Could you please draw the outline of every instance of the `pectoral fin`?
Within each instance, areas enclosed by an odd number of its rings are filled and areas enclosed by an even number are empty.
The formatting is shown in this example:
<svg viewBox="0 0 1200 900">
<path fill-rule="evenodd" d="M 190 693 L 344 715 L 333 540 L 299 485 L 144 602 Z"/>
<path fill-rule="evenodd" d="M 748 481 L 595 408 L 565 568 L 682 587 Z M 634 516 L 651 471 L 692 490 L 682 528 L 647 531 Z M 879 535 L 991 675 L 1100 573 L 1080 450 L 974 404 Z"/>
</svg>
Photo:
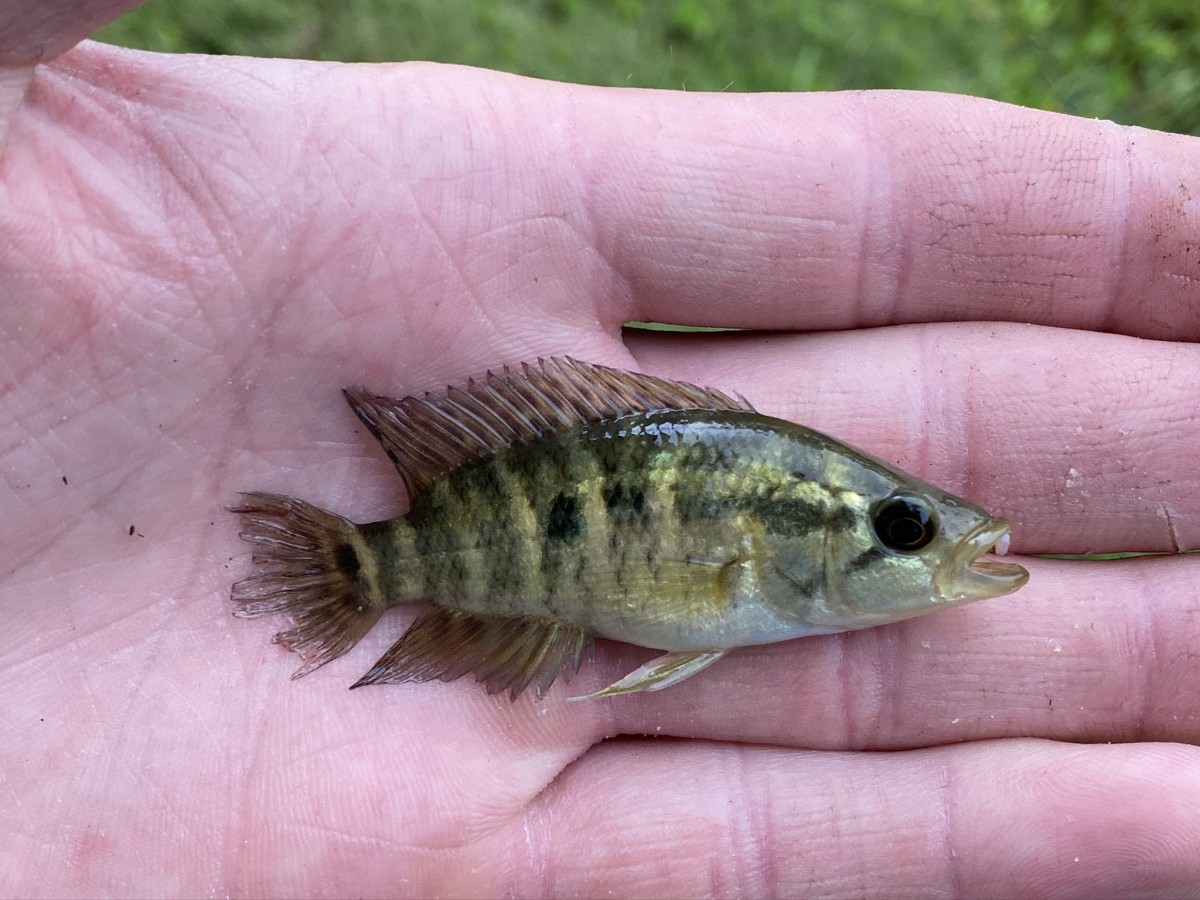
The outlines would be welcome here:
<svg viewBox="0 0 1200 900">
<path fill-rule="evenodd" d="M 606 688 L 590 694 L 569 698 L 573 701 L 593 699 L 641 691 L 657 691 L 678 683 L 705 669 L 730 651 L 726 649 L 707 651 L 695 651 L 670 653 L 652 660 Z"/>
</svg>

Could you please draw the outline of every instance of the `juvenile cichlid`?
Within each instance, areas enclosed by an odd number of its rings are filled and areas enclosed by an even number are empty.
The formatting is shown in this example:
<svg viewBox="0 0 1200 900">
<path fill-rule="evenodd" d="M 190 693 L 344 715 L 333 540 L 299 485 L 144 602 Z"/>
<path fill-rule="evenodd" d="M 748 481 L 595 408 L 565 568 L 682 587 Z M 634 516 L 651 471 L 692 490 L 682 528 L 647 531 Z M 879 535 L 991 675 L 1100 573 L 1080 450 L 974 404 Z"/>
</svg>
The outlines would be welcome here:
<svg viewBox="0 0 1200 900">
<path fill-rule="evenodd" d="M 1014 591 L 1027 581 L 1027 571 L 983 554 L 1007 548 L 1007 522 L 816 431 L 756 413 L 748 403 L 711 390 L 563 358 L 493 374 L 441 395 L 395 401 L 355 389 L 344 392 L 352 408 L 386 450 L 409 489 L 408 515 L 360 526 L 291 497 L 251 492 L 236 509 L 261 572 L 233 586 L 235 616 L 287 613 L 295 625 L 274 638 L 304 659 L 297 678 L 351 650 L 390 606 L 425 599 L 432 604 L 354 687 L 377 683 L 456 679 L 471 672 L 493 693 L 508 689 L 513 700 L 531 684 L 540 697 L 560 673 L 569 681 L 596 636 L 668 651 L 592 697 L 664 688 L 697 673 L 737 647 L 871 627 Z"/>
</svg>

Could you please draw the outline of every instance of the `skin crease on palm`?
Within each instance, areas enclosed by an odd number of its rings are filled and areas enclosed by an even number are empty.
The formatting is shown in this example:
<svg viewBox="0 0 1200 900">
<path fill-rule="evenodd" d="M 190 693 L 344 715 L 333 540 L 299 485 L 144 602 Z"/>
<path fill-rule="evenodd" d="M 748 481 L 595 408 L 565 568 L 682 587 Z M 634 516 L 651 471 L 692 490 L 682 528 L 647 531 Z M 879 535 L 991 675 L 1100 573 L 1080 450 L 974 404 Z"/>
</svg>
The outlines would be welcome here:
<svg viewBox="0 0 1200 900">
<path fill-rule="evenodd" d="M 613 643 L 544 701 L 490 697 L 471 680 L 346 691 L 415 615 L 398 609 L 351 654 L 299 682 L 287 679 L 299 661 L 268 640 L 282 622 L 233 620 L 227 591 L 250 567 L 227 506 L 241 490 L 281 490 L 365 522 L 404 511 L 401 482 L 338 393 L 353 382 L 396 396 L 459 381 L 498 364 L 560 353 L 740 391 L 761 409 L 830 432 L 1010 518 L 1018 555 L 1200 547 L 1200 140 L 945 95 L 886 93 L 736 96 L 584 88 L 429 64 L 366 66 L 146 54 L 75 42 L 117 5 L 0 4 L 0 421 L 0 697 L 0 894 L 7 896 L 675 895 L 1200 897 L 1200 557 L 1190 554 L 1102 563 L 1026 559 L 1032 580 L 1017 594 L 874 630 L 745 650 L 666 692 L 570 704 L 653 654 Z M 629 319 L 758 329 L 732 336 L 621 332 Z"/>
</svg>

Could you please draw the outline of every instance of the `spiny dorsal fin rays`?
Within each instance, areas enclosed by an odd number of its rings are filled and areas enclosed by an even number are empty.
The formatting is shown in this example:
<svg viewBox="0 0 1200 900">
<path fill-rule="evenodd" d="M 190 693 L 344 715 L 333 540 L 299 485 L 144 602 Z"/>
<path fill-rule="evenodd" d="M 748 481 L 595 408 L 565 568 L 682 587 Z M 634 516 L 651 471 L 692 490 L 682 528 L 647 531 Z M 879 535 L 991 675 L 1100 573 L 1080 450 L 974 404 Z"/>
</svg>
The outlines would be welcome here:
<svg viewBox="0 0 1200 900">
<path fill-rule="evenodd" d="M 425 490 L 434 480 L 464 464 L 504 448 L 563 429 L 656 410 L 699 409 L 755 411 L 743 398 L 733 399 L 722 392 L 662 378 L 619 370 L 562 357 L 522 364 L 520 372 L 506 366 L 501 376 L 489 371 L 483 380 L 470 379 L 465 388 L 450 388 L 443 394 L 392 400 L 354 387 L 344 392 L 351 407 L 385 449 L 405 481 L 411 497 Z"/>
<path fill-rule="evenodd" d="M 532 683 L 537 696 L 542 697 L 560 673 L 568 683 L 578 670 L 584 654 L 592 645 L 592 638 L 582 630 L 566 624 L 529 617 L 488 617 L 435 606 L 421 615 L 406 632 L 352 688 L 381 683 L 424 682 L 434 680 L 453 681 L 472 671 L 491 695 L 508 689 L 513 701 Z"/>
</svg>

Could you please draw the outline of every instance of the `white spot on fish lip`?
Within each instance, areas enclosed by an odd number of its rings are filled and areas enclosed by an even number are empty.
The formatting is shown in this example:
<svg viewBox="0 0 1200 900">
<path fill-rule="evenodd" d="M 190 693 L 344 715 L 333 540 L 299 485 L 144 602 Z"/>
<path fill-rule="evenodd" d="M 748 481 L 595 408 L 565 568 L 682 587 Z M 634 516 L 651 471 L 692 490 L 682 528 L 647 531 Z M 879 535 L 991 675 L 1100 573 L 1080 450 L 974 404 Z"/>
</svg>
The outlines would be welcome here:
<svg viewBox="0 0 1200 900">
<path fill-rule="evenodd" d="M 966 551 L 969 555 L 967 564 L 970 568 L 988 553 L 1003 557 L 1007 551 L 1010 543 L 1010 535 L 1008 523 L 1002 519 L 994 519 L 982 525 L 966 538 L 965 545 Z"/>
</svg>

